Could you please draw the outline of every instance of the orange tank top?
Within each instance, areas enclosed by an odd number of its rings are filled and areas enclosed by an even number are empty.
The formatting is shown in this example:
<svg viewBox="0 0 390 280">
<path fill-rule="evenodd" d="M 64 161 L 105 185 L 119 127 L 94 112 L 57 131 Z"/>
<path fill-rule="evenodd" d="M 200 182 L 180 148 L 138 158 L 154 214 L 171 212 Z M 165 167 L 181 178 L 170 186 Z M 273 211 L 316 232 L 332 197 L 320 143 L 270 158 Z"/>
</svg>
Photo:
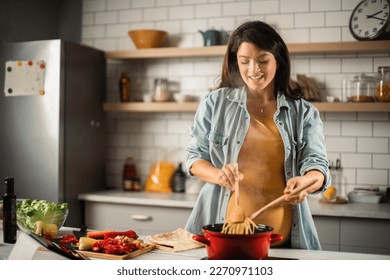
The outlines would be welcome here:
<svg viewBox="0 0 390 280">
<path fill-rule="evenodd" d="M 244 175 L 244 179 L 240 183 L 240 190 L 239 203 L 245 210 L 246 215 L 249 216 L 266 204 L 282 195 L 286 184 L 284 174 L 284 145 L 278 129 L 273 120 L 273 116 L 261 118 L 251 117 L 250 125 L 238 158 L 238 163 L 239 169 Z M 290 235 L 292 219 L 292 211 L 291 206 L 287 204 L 286 206 L 272 208 L 257 217 L 254 222 L 267 225 L 274 228 L 274 233 L 278 233 L 284 235 L 284 241 L 275 244 L 280 245 L 289 239 Z M 229 219 L 231 211 L 234 205 L 234 196 L 231 196 L 227 210 L 227 219 Z"/>
</svg>

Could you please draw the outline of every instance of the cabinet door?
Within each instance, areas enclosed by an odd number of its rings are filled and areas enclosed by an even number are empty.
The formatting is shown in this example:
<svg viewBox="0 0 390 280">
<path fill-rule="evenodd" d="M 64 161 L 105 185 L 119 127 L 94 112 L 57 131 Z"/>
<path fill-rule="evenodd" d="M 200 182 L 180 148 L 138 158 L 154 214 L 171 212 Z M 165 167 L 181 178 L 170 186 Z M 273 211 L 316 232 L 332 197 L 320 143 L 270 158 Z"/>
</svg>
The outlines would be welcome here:
<svg viewBox="0 0 390 280">
<path fill-rule="evenodd" d="M 314 221 L 319 237 L 321 245 L 323 250 L 332 251 L 340 251 L 340 219 L 336 217 L 318 216 L 313 216 Z"/>
<path fill-rule="evenodd" d="M 345 218 L 341 218 L 341 224 L 340 229 L 341 251 L 377 254 L 383 254 L 390 255 L 390 224 L 389 220 L 377 219 Z"/>
<path fill-rule="evenodd" d="M 85 209 L 86 223 L 89 228 L 99 230 L 106 229 L 123 230 L 134 229 L 138 234 L 145 235 L 174 231 L 178 228 L 182 228 L 184 227 L 191 212 L 191 209 L 187 208 L 163 207 L 136 205 L 86 202 Z"/>
</svg>

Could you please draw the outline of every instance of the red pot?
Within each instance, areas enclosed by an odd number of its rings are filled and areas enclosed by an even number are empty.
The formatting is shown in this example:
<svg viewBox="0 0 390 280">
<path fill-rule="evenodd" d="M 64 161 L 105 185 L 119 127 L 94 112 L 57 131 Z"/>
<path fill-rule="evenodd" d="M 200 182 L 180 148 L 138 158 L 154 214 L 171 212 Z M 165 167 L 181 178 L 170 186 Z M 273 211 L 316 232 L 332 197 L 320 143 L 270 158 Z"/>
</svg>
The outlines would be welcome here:
<svg viewBox="0 0 390 280">
<path fill-rule="evenodd" d="M 204 235 L 194 235 L 193 239 L 205 244 L 207 249 L 208 259 L 212 260 L 241 259 L 267 259 L 269 250 L 271 244 L 283 239 L 282 235 L 273 233 L 273 228 L 269 226 L 259 224 L 254 234 L 227 234 L 221 233 L 223 224 L 212 224 L 203 227 Z"/>
</svg>

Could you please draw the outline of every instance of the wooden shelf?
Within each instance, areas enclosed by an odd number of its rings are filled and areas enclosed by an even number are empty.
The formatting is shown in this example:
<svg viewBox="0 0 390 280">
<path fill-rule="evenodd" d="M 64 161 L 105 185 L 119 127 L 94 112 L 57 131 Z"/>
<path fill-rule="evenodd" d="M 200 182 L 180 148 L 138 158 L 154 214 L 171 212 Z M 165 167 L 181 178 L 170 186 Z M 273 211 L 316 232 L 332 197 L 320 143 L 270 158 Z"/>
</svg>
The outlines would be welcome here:
<svg viewBox="0 0 390 280">
<path fill-rule="evenodd" d="M 390 41 L 354 41 L 350 42 L 339 42 L 335 43 L 331 42 L 325 43 L 318 43 L 296 44 L 291 44 L 287 45 L 290 53 L 293 54 L 300 54 L 333 53 L 376 53 L 380 52 L 389 53 L 390 51 Z"/>
<path fill-rule="evenodd" d="M 390 112 L 390 103 L 380 102 L 337 102 L 333 103 L 321 102 L 311 102 L 321 112 Z"/>
<path fill-rule="evenodd" d="M 388 41 L 363 41 L 341 42 L 311 43 L 302 43 L 288 44 L 287 46 L 291 54 L 309 54 L 350 53 L 390 53 L 390 40 Z M 221 46 L 200 47 L 192 48 L 181 48 L 173 47 L 161 48 L 141 49 L 129 51 L 109 51 L 104 54 L 107 59 L 117 59 L 121 60 L 128 59 L 176 58 L 189 57 L 200 57 L 223 56 L 226 50 L 226 45 Z M 140 112 L 195 112 L 198 106 L 198 102 L 187 102 L 183 103 L 171 102 L 155 103 L 132 102 L 128 103 L 105 103 L 103 107 L 105 111 Z M 337 103 L 315 102 L 314 105 L 322 112 L 390 112 L 390 103 Z"/>
<path fill-rule="evenodd" d="M 107 59 L 136 59 L 159 58 L 188 57 L 200 57 L 223 56 L 226 50 L 226 45 L 221 46 L 200 47 L 192 48 L 183 48 L 171 47 L 161 48 L 141 49 L 129 51 L 109 51 L 104 54 Z M 356 52 L 359 53 L 376 52 L 374 53 L 382 52 L 386 53 L 390 52 L 390 41 L 354 41 L 350 42 L 345 42 L 309 43 L 302 43 L 288 44 L 287 46 L 291 54 L 307 54 L 330 53 L 352 53 Z"/>
<path fill-rule="evenodd" d="M 183 48 L 173 47 L 159 48 L 141 49 L 129 51 L 111 51 L 105 53 L 105 57 L 109 59 L 135 59 L 158 58 L 181 57 L 194 57 L 217 56 L 221 56 L 225 53 L 226 49 L 225 45 L 221 46 L 200 47 L 194 48 Z"/>
<path fill-rule="evenodd" d="M 195 112 L 198 106 L 199 102 L 180 102 L 182 103 L 174 102 L 129 102 L 127 103 L 104 103 L 103 107 L 104 111 L 139 112 Z"/>
<path fill-rule="evenodd" d="M 103 107 L 104 111 L 129 112 L 195 112 L 198 106 L 199 102 L 185 102 L 181 103 L 175 102 L 152 102 L 148 103 L 140 102 L 131 102 L 127 103 L 105 103 Z M 312 104 L 317 107 L 320 112 L 390 112 L 390 103 L 372 102 L 350 102 L 344 103 L 338 102 L 334 103 L 320 102 L 313 102 Z"/>
</svg>

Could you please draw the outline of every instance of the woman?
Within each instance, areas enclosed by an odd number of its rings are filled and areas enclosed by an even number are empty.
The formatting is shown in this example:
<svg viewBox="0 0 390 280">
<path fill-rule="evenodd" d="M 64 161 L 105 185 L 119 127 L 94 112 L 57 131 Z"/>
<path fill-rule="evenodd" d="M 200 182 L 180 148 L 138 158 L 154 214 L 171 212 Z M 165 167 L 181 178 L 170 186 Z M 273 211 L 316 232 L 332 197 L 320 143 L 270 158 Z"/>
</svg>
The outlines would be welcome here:
<svg viewBox="0 0 390 280">
<path fill-rule="evenodd" d="M 194 125 L 190 128 L 191 141 L 187 148 L 186 166 L 190 175 L 194 175 L 206 182 L 199 195 L 198 199 L 186 226 L 187 231 L 198 234 L 202 232 L 202 226 L 214 223 L 223 223 L 227 222 L 234 206 L 234 181 L 239 180 L 240 205 L 248 216 L 269 202 L 299 186 L 307 184 L 314 179 L 318 179 L 314 185 L 294 196 L 289 196 L 284 206 L 272 208 L 259 216 L 253 221 L 274 227 L 274 232 L 282 234 L 285 239 L 276 245 L 296 248 L 321 249 L 317 234 L 306 198 L 308 194 L 324 189 L 329 183 L 330 179 L 321 119 L 318 110 L 303 99 L 299 89 L 292 89 L 290 85 L 290 64 L 288 50 L 282 39 L 272 27 L 260 21 L 251 21 L 241 25 L 231 35 L 224 59 L 221 80 L 218 89 L 204 96 L 195 115 Z"/>
</svg>

